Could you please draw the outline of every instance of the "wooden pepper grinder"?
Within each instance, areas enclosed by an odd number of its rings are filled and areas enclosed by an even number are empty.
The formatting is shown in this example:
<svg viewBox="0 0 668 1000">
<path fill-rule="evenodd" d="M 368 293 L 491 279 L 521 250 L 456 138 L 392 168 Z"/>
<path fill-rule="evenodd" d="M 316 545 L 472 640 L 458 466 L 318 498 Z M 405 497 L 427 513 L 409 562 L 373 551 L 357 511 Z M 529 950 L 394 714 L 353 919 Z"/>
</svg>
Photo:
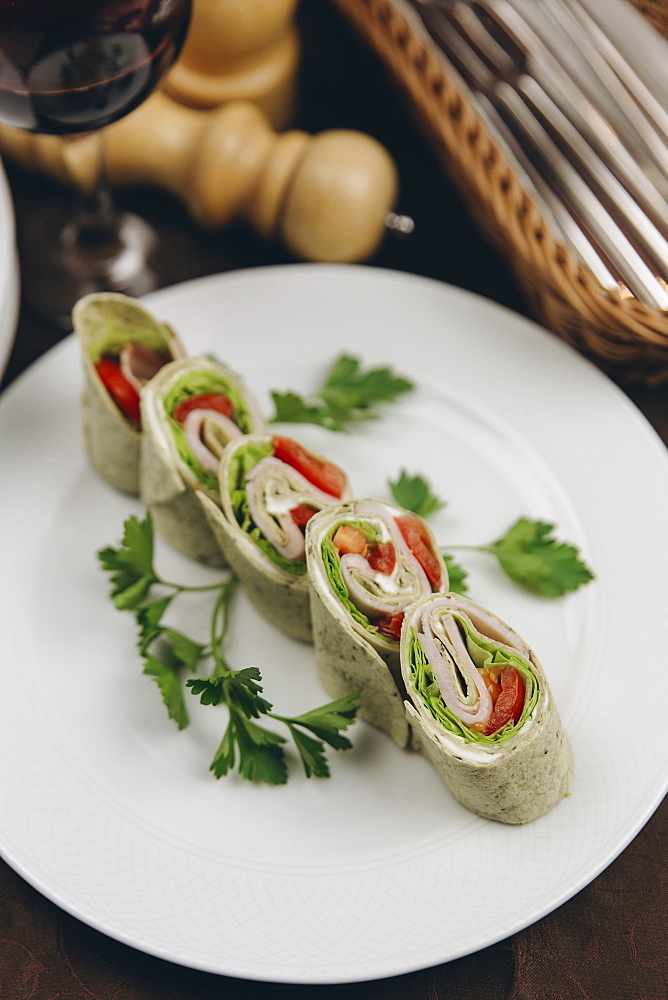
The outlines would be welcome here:
<svg viewBox="0 0 668 1000">
<path fill-rule="evenodd" d="M 327 131 L 315 136 L 294 129 L 277 135 L 256 103 L 235 101 L 209 112 L 184 107 L 159 90 L 131 114 L 105 129 L 108 175 L 112 185 L 153 184 L 179 195 L 197 221 L 207 227 L 222 227 L 235 218 L 246 218 L 265 239 L 281 239 L 295 256 L 308 260 L 349 262 L 365 260 L 375 251 L 387 224 L 397 193 L 397 171 L 391 158 L 382 145 L 364 133 L 344 130 Z M 34 134 L 1 127 L 0 150 L 29 168 L 41 169 L 62 181 L 88 189 L 95 174 L 95 144 L 84 137 L 71 142 L 58 137 Z"/>
<path fill-rule="evenodd" d="M 237 99 L 251 100 L 260 106 L 276 129 L 285 129 L 292 119 L 295 101 L 296 80 L 300 57 L 300 38 L 292 20 L 298 0 L 193 0 L 191 22 L 186 40 L 178 60 L 166 78 L 164 89 L 174 99 L 191 107 L 206 109 Z"/>
</svg>

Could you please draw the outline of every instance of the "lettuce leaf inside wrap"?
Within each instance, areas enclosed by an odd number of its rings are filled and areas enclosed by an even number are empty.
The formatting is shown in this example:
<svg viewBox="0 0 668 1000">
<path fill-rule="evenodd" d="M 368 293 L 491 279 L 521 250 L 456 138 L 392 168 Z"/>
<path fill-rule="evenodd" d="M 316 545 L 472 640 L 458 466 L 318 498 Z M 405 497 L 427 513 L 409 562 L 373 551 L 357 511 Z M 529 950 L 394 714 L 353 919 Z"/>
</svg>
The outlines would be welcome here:
<svg viewBox="0 0 668 1000">
<path fill-rule="evenodd" d="M 103 330 L 87 348 L 87 352 L 93 364 L 97 363 L 104 355 L 115 359 L 119 357 L 123 348 L 128 342 L 132 341 L 163 356 L 166 362 L 171 359 L 171 350 L 165 333 L 155 328 L 130 325 L 115 321 L 107 321 Z"/>
<path fill-rule="evenodd" d="M 525 697 L 524 706 L 518 722 L 509 721 L 505 726 L 488 736 L 471 728 L 454 714 L 446 704 L 442 697 L 431 667 L 414 628 L 410 629 L 408 646 L 409 670 L 412 687 L 435 720 L 452 734 L 463 738 L 465 742 L 493 747 L 509 740 L 517 734 L 532 714 L 538 701 L 539 693 L 537 679 L 528 662 L 519 655 L 480 634 L 474 627 L 466 615 L 458 613 L 456 609 L 449 609 L 448 613 L 454 617 L 464 636 L 469 655 L 478 669 L 503 665 L 517 667 L 525 684 Z"/>
<path fill-rule="evenodd" d="M 180 403 L 194 396 L 205 394 L 220 393 L 229 397 L 233 407 L 233 420 L 244 435 L 253 432 L 252 417 L 240 393 L 231 382 L 219 374 L 204 370 L 186 373 L 171 386 L 163 397 L 163 404 L 180 458 L 190 470 L 200 485 L 209 493 L 217 497 L 219 493 L 218 475 L 213 471 L 203 468 L 193 454 L 188 444 L 182 423 L 174 419 L 173 415 Z"/>
</svg>

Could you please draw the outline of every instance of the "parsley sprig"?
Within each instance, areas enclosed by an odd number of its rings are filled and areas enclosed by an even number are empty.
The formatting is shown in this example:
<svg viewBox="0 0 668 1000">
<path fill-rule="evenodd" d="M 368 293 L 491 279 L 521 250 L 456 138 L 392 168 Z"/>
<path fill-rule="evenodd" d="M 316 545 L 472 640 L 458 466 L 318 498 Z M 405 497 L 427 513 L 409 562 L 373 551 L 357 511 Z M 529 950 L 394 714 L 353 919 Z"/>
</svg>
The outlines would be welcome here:
<svg viewBox="0 0 668 1000">
<path fill-rule="evenodd" d="M 453 545 L 442 548 L 442 552 L 448 568 L 451 590 L 463 594 L 468 590 L 466 582 L 467 573 L 453 557 L 450 550 L 464 550 L 484 552 L 495 556 L 503 572 L 518 585 L 527 591 L 542 597 L 557 598 L 575 590 L 594 579 L 594 575 L 582 560 L 576 547 L 560 541 L 553 535 L 554 525 L 521 517 L 497 541 L 483 545 Z"/>
<path fill-rule="evenodd" d="M 359 422 L 378 417 L 378 404 L 396 400 L 399 396 L 414 389 L 413 383 L 386 366 L 363 370 L 358 358 L 342 353 L 334 363 L 320 387 L 311 395 L 305 397 L 291 390 L 284 392 L 272 391 L 275 413 L 271 422 L 300 423 L 313 423 L 334 431 L 346 431 Z"/>
<path fill-rule="evenodd" d="M 420 474 L 412 475 L 402 470 L 397 480 L 389 482 L 391 494 L 396 503 L 405 509 L 413 512 L 424 518 L 441 509 L 445 506 L 445 502 L 434 493 L 428 481 Z"/>
<path fill-rule="evenodd" d="M 467 583 L 468 573 L 466 569 L 454 559 L 454 557 L 449 553 L 442 551 L 442 555 L 448 571 L 449 591 L 462 595 L 467 593 L 469 588 Z"/>
<path fill-rule="evenodd" d="M 505 574 L 524 589 L 544 597 L 556 598 L 574 590 L 594 579 L 593 573 L 581 559 L 576 546 L 558 540 L 553 534 L 555 525 L 521 516 L 502 537 L 487 545 L 467 546 L 451 546 L 450 548 L 462 549 L 466 548 L 489 553 L 495 556 Z"/>
<path fill-rule="evenodd" d="M 261 672 L 256 666 L 233 670 L 223 652 L 229 628 L 231 600 L 238 579 L 233 575 L 212 585 L 192 586 L 165 581 L 154 567 L 154 538 L 150 511 L 142 521 L 133 515 L 125 521 L 121 545 L 117 548 L 107 547 L 97 553 L 103 569 L 110 574 L 112 599 L 117 609 L 133 611 L 138 627 L 137 645 L 144 662 L 144 673 L 155 680 L 170 717 L 181 730 L 189 724 L 181 675 L 184 667 L 193 672 L 202 659 L 209 658 L 214 662 L 211 676 L 190 678 L 185 686 L 205 704 L 226 706 L 229 712 L 227 728 L 210 767 L 217 778 L 226 775 L 237 766 L 242 778 L 283 785 L 289 778 L 284 746 L 287 738 L 253 721 L 265 716 L 285 725 L 301 758 L 306 776 L 328 777 L 330 773 L 325 750 L 325 743 L 337 750 L 348 749 L 353 745 L 342 733 L 354 720 L 357 709 L 357 694 L 350 695 L 295 717 L 272 713 L 273 705 L 262 695 Z M 216 594 L 210 622 L 208 643 L 197 642 L 164 622 L 163 617 L 179 594 L 208 591 Z M 153 587 L 161 588 L 161 597 L 151 601 L 149 597 Z"/>
<path fill-rule="evenodd" d="M 552 534 L 556 526 L 546 522 L 520 517 L 503 536 L 491 543 L 480 545 L 452 545 L 443 547 L 442 552 L 448 569 L 450 590 L 462 594 L 467 592 L 467 571 L 453 558 L 452 551 L 464 550 L 485 552 L 495 556 L 503 572 L 516 583 L 528 591 L 541 596 L 555 598 L 575 590 L 593 579 L 593 574 L 582 560 L 576 547 L 560 541 Z M 427 480 L 419 475 L 410 475 L 403 470 L 396 481 L 388 481 L 392 496 L 399 505 L 423 517 L 427 517 L 444 506 L 444 501 L 434 494 Z"/>
</svg>

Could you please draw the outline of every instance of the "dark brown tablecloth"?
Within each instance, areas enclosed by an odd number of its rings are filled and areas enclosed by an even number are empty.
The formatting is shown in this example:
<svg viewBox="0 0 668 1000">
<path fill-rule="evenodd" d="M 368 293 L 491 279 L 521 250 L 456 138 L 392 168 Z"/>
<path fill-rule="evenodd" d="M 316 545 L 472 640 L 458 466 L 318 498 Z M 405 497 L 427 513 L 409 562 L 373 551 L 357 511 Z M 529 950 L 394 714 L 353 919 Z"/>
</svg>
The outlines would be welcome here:
<svg viewBox="0 0 668 1000">
<path fill-rule="evenodd" d="M 552 914 L 503 943 L 440 967 L 376 983 L 326 987 L 292 987 L 238 981 L 172 966 L 109 939 L 59 910 L 0 861 L 0 1000 L 208 1000 L 215 997 L 361 997 L 367 1000 L 638 1000 L 668 1000 L 668 805 L 664 803 L 622 855 L 586 888 Z M 303 0 L 299 16 L 304 46 L 300 107 L 295 125 L 314 133 L 330 127 L 356 128 L 376 136 L 393 154 L 403 179 L 399 209 L 414 216 L 417 231 L 408 239 L 388 237 L 371 264 L 434 277 L 473 291 L 525 313 L 521 294 L 502 259 L 482 241 L 381 66 L 325 0 Z M 179 202 L 159 192 L 135 189 L 119 193 L 119 201 L 148 218 L 159 230 L 161 281 L 165 285 L 208 273 L 289 261 L 281 247 L 263 243 L 241 224 L 215 234 L 195 228 Z M 7 384 L 63 335 L 22 309 L 16 343 L 3 384 Z M 26 208 L 43 198 L 65 195 L 56 188 L 8 165 L 19 225 Z M 652 391 L 632 389 L 629 394 L 668 444 L 668 389 Z"/>
</svg>

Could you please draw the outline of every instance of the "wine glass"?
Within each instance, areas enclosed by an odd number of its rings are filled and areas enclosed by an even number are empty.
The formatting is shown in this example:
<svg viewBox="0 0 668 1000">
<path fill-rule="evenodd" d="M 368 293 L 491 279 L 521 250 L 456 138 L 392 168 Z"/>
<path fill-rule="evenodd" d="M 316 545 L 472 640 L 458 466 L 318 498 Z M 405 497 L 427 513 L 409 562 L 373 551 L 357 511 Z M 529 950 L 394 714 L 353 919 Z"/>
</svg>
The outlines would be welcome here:
<svg viewBox="0 0 668 1000">
<path fill-rule="evenodd" d="M 95 183 L 75 212 L 62 201 L 35 212 L 20 235 L 23 295 L 36 312 L 65 328 L 71 328 L 71 307 L 82 295 L 96 291 L 117 291 L 136 296 L 151 290 L 157 283 L 150 261 L 157 240 L 150 226 L 136 215 L 115 210 L 106 178 L 104 162 L 104 127 L 130 112 L 153 91 L 178 56 L 186 34 L 192 0 L 0 0 L 0 122 L 23 130 L 67 137 L 71 141 L 95 142 Z"/>
</svg>

